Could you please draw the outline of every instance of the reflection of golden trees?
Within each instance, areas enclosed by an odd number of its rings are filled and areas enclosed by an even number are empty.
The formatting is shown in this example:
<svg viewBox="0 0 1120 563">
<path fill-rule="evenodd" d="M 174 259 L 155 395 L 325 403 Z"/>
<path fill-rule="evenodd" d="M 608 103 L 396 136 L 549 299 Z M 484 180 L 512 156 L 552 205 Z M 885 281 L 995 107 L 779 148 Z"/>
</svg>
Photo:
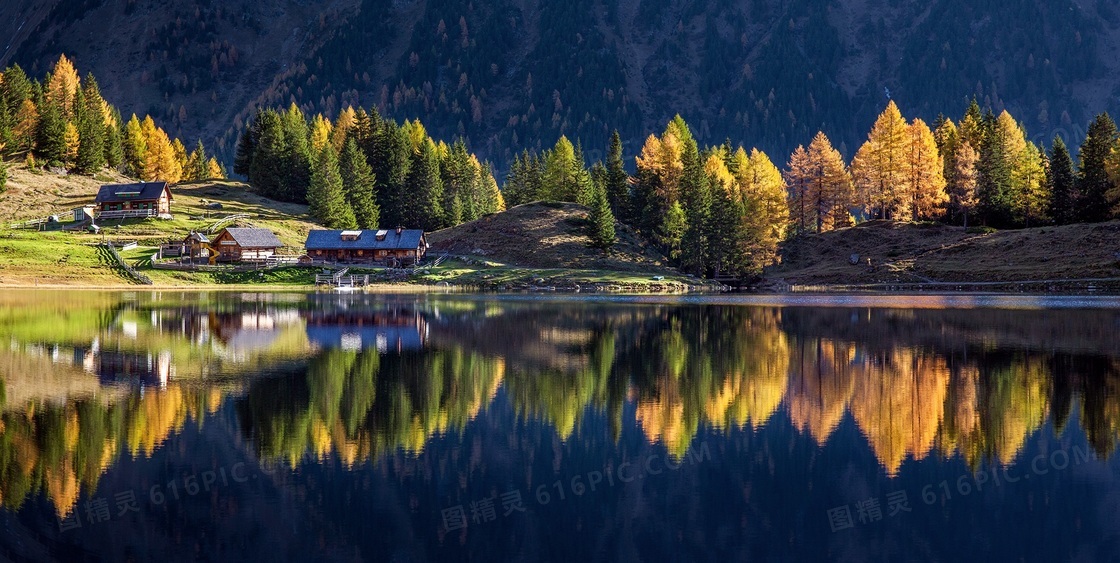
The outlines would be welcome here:
<svg viewBox="0 0 1120 563">
<path fill-rule="evenodd" d="M 307 453 L 320 460 L 334 453 L 348 466 L 399 449 L 418 455 L 432 436 L 463 429 L 490 402 L 504 378 L 504 361 L 465 352 L 461 349 L 382 355 L 373 349 L 361 351 L 328 349 L 312 359 L 306 373 L 255 382 L 238 407 L 243 430 L 253 439 L 260 456 L 296 465 Z"/>
<path fill-rule="evenodd" d="M 765 424 L 780 405 L 786 389 L 790 357 L 787 336 L 779 328 L 780 312 L 772 309 L 720 308 L 712 311 L 686 309 L 671 317 L 657 329 L 648 352 L 638 351 L 639 374 L 637 420 L 648 440 L 662 443 L 672 455 L 684 454 L 701 423 L 723 429 L 748 425 L 757 428 Z"/>
<path fill-rule="evenodd" d="M 166 389 L 150 388 L 143 393 L 109 400 L 102 396 L 70 400 L 60 405 L 38 400 L 21 406 L 21 410 L 6 410 L 0 417 L 0 506 L 11 509 L 18 508 L 29 495 L 41 492 L 47 495 L 61 519 L 72 511 L 83 489 L 90 491 L 96 487 L 101 475 L 124 450 L 134 456 L 151 456 L 172 433 L 180 431 L 188 417 L 197 420 L 201 413 L 215 410 L 222 399 L 221 393 L 182 388 L 173 384 Z"/>
<path fill-rule="evenodd" d="M 788 401 L 791 419 L 798 430 L 809 433 L 818 445 L 823 445 L 843 417 L 854 388 L 854 369 L 852 365 L 855 355 L 855 346 L 850 343 L 817 339 L 805 339 L 798 342 L 792 352 L 792 370 Z"/>
<path fill-rule="evenodd" d="M 949 381 L 949 371 L 945 358 L 925 351 L 898 348 L 865 357 L 856 365 L 855 380 L 850 409 L 857 423 L 866 436 L 874 452 L 889 474 L 894 475 L 907 455 L 920 459 L 925 456 L 932 447 L 944 416 L 944 403 Z"/>
</svg>

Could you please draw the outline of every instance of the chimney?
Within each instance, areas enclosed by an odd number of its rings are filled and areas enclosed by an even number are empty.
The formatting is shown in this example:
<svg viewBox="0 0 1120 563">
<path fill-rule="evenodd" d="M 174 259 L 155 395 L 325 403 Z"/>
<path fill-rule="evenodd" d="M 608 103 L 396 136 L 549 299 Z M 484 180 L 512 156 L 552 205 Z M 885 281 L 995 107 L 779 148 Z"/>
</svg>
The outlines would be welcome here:
<svg viewBox="0 0 1120 563">
<path fill-rule="evenodd" d="M 402 232 L 403 228 L 402 226 L 398 226 L 396 230 L 396 234 L 399 236 Z"/>
</svg>

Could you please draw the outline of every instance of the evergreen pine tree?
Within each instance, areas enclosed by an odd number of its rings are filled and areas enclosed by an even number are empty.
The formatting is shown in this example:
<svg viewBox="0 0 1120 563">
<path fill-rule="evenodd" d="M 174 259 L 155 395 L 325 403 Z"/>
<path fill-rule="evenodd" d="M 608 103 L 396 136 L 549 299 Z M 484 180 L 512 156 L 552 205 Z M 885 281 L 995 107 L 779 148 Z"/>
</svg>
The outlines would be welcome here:
<svg viewBox="0 0 1120 563">
<path fill-rule="evenodd" d="M 1055 136 L 1050 152 L 1046 178 L 1047 188 L 1050 194 L 1049 209 L 1049 215 L 1054 224 L 1063 225 L 1073 223 L 1076 219 L 1076 175 L 1074 171 L 1072 159 L 1064 142 L 1060 136 Z"/>
<path fill-rule="evenodd" d="M 103 115 L 95 109 L 88 106 L 80 109 L 77 115 L 79 143 L 76 159 L 75 168 L 78 172 L 85 174 L 93 174 L 102 168 L 105 164 L 105 131 Z"/>
<path fill-rule="evenodd" d="M 259 114 L 256 122 L 257 136 L 248 176 L 248 180 L 261 196 L 281 200 L 285 199 L 284 189 L 284 172 L 283 167 L 286 161 L 287 149 L 284 129 L 279 114 L 273 110 L 267 109 Z"/>
<path fill-rule="evenodd" d="M 683 175 L 681 179 L 681 200 L 686 219 L 686 225 L 681 241 L 682 252 L 680 265 L 686 272 L 703 276 L 707 267 L 708 250 L 707 229 L 712 202 L 708 181 L 704 174 L 704 168 L 695 140 L 689 139 L 684 145 L 682 152 Z"/>
<path fill-rule="evenodd" d="M 991 112 L 987 112 L 982 123 L 983 141 L 979 151 L 979 160 L 977 166 L 978 181 L 976 190 L 977 204 L 977 215 L 988 226 L 1005 228 L 1013 225 L 1011 182 L 1013 156 L 1008 149 L 1014 145 L 1009 136 L 1015 133 L 1008 128 L 1001 126 L 998 120 Z"/>
<path fill-rule="evenodd" d="M 535 161 L 526 150 L 515 156 L 507 175 L 503 193 L 507 204 L 511 207 L 537 200 L 532 176 L 535 170 Z"/>
<path fill-rule="evenodd" d="M 107 160 L 106 151 L 107 130 L 111 127 L 112 114 L 108 105 L 102 98 L 96 79 L 91 74 L 86 77 L 84 85 L 77 92 L 75 101 L 74 122 L 78 131 L 79 143 L 75 165 L 75 169 L 82 173 L 91 174 L 105 166 Z"/>
<path fill-rule="evenodd" d="M 405 225 L 404 208 L 406 202 L 405 183 L 408 176 L 412 146 L 406 132 L 392 120 L 384 120 L 373 132 L 369 142 L 373 151 L 366 154 L 373 168 L 376 184 L 376 193 L 382 224 L 390 226 Z M 355 131 L 361 131 L 362 113 L 360 109 L 355 126 Z M 363 146 L 358 138 L 359 148 Z"/>
<path fill-rule="evenodd" d="M 405 185 L 406 198 L 404 198 L 399 225 L 409 228 L 420 228 L 426 230 L 435 230 L 440 227 L 443 215 L 442 206 L 443 185 L 440 176 L 439 160 L 434 143 L 425 138 L 413 155 Z"/>
<path fill-rule="evenodd" d="M 1105 112 L 1095 118 L 1088 128 L 1086 140 L 1082 143 L 1079 155 L 1080 163 L 1077 180 L 1076 220 L 1084 222 L 1097 222 L 1107 220 L 1111 212 L 1106 195 L 1112 187 L 1106 164 L 1117 138 L 1117 128 L 1110 116 Z"/>
<path fill-rule="evenodd" d="M 37 139 L 37 154 L 50 166 L 60 166 L 66 162 L 68 150 L 66 141 L 67 123 L 60 108 L 54 103 L 39 104 L 40 111 L 39 124 Z"/>
<path fill-rule="evenodd" d="M 185 179 L 189 181 L 198 181 L 210 179 L 209 168 L 209 158 L 206 153 L 205 148 L 201 140 L 198 140 L 196 147 L 191 153 L 188 159 L 188 164 L 184 172 Z"/>
<path fill-rule="evenodd" d="M 252 167 L 252 163 L 256 150 L 258 133 L 262 117 L 262 113 L 258 112 L 254 118 L 253 122 L 249 124 L 242 130 L 236 149 L 234 161 L 234 173 L 250 178 Z"/>
<path fill-rule="evenodd" d="M 301 110 L 293 102 L 287 111 L 281 114 L 282 127 L 284 131 L 285 151 L 283 156 L 281 190 L 282 200 L 300 203 L 306 201 L 306 191 L 309 185 L 309 179 L 312 158 L 310 145 L 308 124 Z"/>
<path fill-rule="evenodd" d="M 105 139 L 104 143 L 106 164 L 113 169 L 120 170 L 124 162 L 124 155 L 122 135 L 120 127 L 122 123 L 119 113 L 115 110 L 111 110 L 112 117 L 110 123 L 105 128 Z"/>
<path fill-rule="evenodd" d="M 327 227 L 333 229 L 352 229 L 357 227 L 353 212 L 346 201 L 337 157 L 332 147 L 328 145 L 320 153 L 311 175 L 307 193 L 309 214 Z"/>
<path fill-rule="evenodd" d="M 366 160 L 355 139 L 349 137 L 346 141 L 340 160 L 340 170 L 344 188 L 348 202 L 352 209 L 359 228 L 366 229 L 373 229 L 379 227 L 380 213 L 374 192 L 375 186 L 375 180 L 372 169 Z"/>
<path fill-rule="evenodd" d="M 125 169 L 124 174 L 137 179 L 141 176 L 144 161 L 146 157 L 147 147 L 139 119 L 134 113 L 125 126 L 122 144 L 123 162 Z"/>
<path fill-rule="evenodd" d="M 614 226 L 615 218 L 611 210 L 604 184 L 596 184 L 591 209 L 589 215 L 589 236 L 594 247 L 604 249 L 610 248 L 616 242 L 616 235 Z"/>
<path fill-rule="evenodd" d="M 625 222 L 633 221 L 630 209 L 629 178 L 625 168 L 621 138 L 619 133 L 616 129 L 612 134 L 608 151 L 606 166 L 607 171 L 605 188 L 612 210 L 616 217 Z"/>
</svg>

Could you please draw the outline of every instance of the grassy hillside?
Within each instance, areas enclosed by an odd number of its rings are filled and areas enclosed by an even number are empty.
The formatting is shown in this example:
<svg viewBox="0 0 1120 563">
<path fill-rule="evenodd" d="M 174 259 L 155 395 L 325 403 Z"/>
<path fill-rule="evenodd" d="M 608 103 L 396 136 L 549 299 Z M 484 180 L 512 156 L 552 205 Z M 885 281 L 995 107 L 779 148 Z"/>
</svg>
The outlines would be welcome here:
<svg viewBox="0 0 1120 563">
<path fill-rule="evenodd" d="M 1120 222 L 984 232 L 937 224 L 903 224 L 881 221 L 873 221 L 854 227 L 788 241 L 781 248 L 782 262 L 766 270 L 766 278 L 796 284 L 862 284 L 904 282 L 992 282 L 1120 277 Z M 853 253 L 859 256 L 858 265 L 849 263 Z M 869 257 L 873 267 L 866 265 Z"/>
<path fill-rule="evenodd" d="M 519 289 L 549 287 L 561 289 L 603 289 L 665 292 L 688 291 L 705 285 L 702 281 L 685 276 L 667 265 L 667 259 L 624 225 L 616 224 L 617 244 L 607 251 L 592 248 L 586 231 L 588 208 L 576 204 L 553 202 L 533 202 L 428 235 L 429 257 L 455 256 L 439 267 L 420 274 L 417 280 L 426 283 L 446 283 L 492 289 Z"/>
<path fill-rule="evenodd" d="M 586 231 L 588 208 L 572 203 L 546 202 L 533 202 L 454 227 L 430 233 L 428 239 L 432 253 L 477 257 L 509 265 L 540 268 L 607 269 L 619 271 L 671 271 L 666 265 L 667 259 L 626 227 L 619 224 L 616 228 L 618 243 L 608 251 L 593 249 Z"/>
<path fill-rule="evenodd" d="M 164 241 L 181 239 L 191 230 L 208 230 L 219 218 L 233 214 L 249 214 L 248 218 L 237 221 L 237 225 L 272 229 L 286 246 L 283 253 L 300 254 L 307 232 L 316 225 L 307 219 L 305 206 L 272 201 L 254 194 L 244 183 L 228 181 L 201 182 L 173 187 L 172 220 L 127 220 L 102 222 L 103 234 L 58 231 L 44 232 L 8 228 L 12 222 L 56 214 L 65 222 L 71 217 L 73 208 L 93 201 L 98 187 L 101 183 L 128 180 L 114 175 L 100 175 L 96 178 L 29 171 L 21 166 L 12 166 L 7 191 L 0 193 L 0 285 L 123 285 L 131 282 L 113 269 L 110 257 L 95 245 L 104 239 L 139 242 L 139 247 L 123 254 L 130 261 L 143 261 Z M 237 276 L 156 271 L 148 273 L 158 285 L 244 282 Z M 274 283 L 306 283 L 307 275 L 274 275 L 265 280 Z M 206 209 L 206 203 L 221 202 L 222 210 Z"/>
</svg>

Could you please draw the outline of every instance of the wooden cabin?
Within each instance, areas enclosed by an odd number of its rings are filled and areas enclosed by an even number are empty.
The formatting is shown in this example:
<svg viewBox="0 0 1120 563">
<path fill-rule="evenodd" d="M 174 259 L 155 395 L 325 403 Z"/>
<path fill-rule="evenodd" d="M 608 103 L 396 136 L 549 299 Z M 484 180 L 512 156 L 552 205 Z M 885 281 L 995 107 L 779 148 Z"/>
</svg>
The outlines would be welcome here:
<svg viewBox="0 0 1120 563">
<path fill-rule="evenodd" d="M 210 242 L 209 246 L 217 255 L 217 261 L 222 262 L 263 261 L 272 257 L 284 245 L 271 230 L 258 228 L 231 228 L 224 229 Z"/>
<path fill-rule="evenodd" d="M 181 256 L 189 258 L 193 260 L 197 258 L 208 258 L 210 254 L 210 239 L 206 234 L 199 232 L 193 231 L 181 242 Z"/>
<path fill-rule="evenodd" d="M 309 232 L 305 246 L 308 257 L 315 262 L 346 263 L 364 263 L 397 266 L 413 265 L 420 261 L 426 253 L 428 246 L 423 230 L 398 228 L 393 230 L 313 230 Z"/>
<path fill-rule="evenodd" d="M 96 214 L 98 218 L 111 219 L 156 217 L 171 218 L 170 205 L 172 196 L 166 181 L 128 184 L 113 184 L 101 186 L 95 199 Z"/>
</svg>

